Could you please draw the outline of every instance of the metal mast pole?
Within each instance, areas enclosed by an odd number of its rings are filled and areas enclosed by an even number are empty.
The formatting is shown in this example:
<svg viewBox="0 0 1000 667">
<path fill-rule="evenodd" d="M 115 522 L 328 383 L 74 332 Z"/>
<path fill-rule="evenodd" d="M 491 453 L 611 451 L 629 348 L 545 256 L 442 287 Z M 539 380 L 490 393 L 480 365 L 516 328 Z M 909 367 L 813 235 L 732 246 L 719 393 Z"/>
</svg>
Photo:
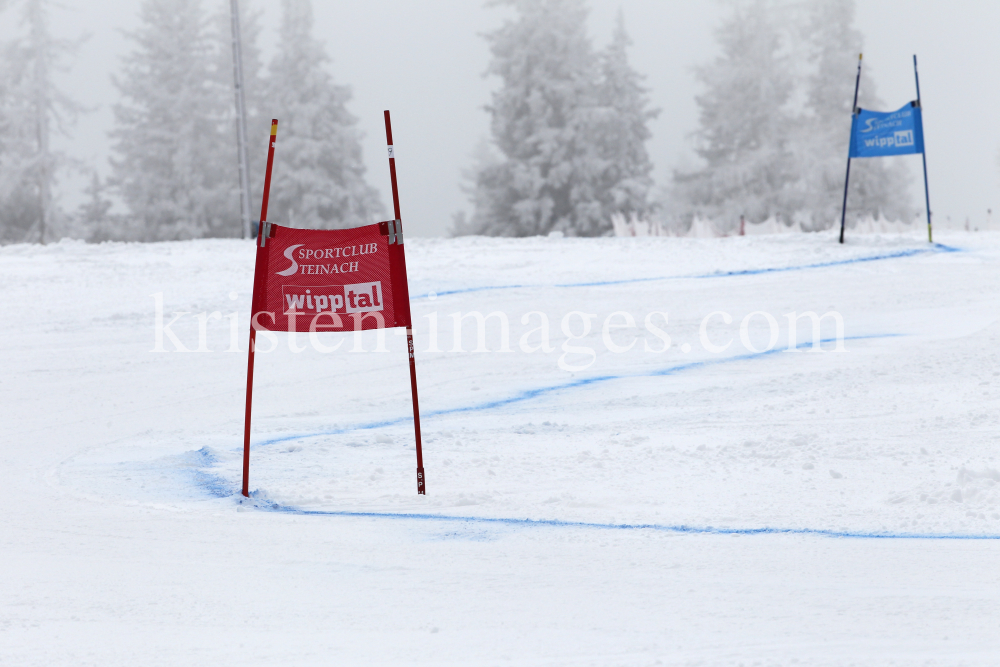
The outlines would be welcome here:
<svg viewBox="0 0 1000 667">
<path fill-rule="evenodd" d="M 49 88 L 49 65 L 50 51 L 46 17 L 41 3 L 36 2 L 28 5 L 27 14 L 30 25 L 29 48 L 33 50 L 34 64 L 34 105 L 37 154 L 40 158 L 41 168 L 38 179 L 39 229 L 39 240 L 42 245 L 46 244 L 47 222 L 51 207 L 51 169 L 49 111 L 51 92 Z"/>
<path fill-rule="evenodd" d="M 235 99 L 240 187 L 240 198 L 242 222 L 242 238 L 248 238 L 252 236 L 250 217 L 250 207 L 248 173 L 246 113 L 242 59 L 241 37 L 238 4 L 238 0 L 230 0 Z"/>
</svg>

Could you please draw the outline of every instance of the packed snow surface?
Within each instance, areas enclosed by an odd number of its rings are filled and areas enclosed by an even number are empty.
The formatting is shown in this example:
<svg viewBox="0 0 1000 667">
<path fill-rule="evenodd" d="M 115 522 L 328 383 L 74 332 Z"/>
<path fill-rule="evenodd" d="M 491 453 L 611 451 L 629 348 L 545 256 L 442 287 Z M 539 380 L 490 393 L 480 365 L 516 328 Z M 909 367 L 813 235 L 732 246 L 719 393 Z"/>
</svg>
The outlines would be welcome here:
<svg viewBox="0 0 1000 667">
<path fill-rule="evenodd" d="M 5 507 L 0 516 L 0 664 L 21 665 L 503 665 L 993 665 L 1000 661 L 1000 364 L 1000 234 L 947 232 L 930 244 L 918 233 L 854 237 L 842 246 L 831 233 L 706 239 L 406 239 L 428 494 L 416 495 L 414 439 L 405 339 L 399 331 L 340 334 L 260 336 L 256 355 L 249 501 L 239 495 L 253 245 L 242 241 L 0 247 L 3 362 L 0 391 L 4 428 L 0 441 Z M 475 312 L 486 317 L 481 340 Z"/>
</svg>

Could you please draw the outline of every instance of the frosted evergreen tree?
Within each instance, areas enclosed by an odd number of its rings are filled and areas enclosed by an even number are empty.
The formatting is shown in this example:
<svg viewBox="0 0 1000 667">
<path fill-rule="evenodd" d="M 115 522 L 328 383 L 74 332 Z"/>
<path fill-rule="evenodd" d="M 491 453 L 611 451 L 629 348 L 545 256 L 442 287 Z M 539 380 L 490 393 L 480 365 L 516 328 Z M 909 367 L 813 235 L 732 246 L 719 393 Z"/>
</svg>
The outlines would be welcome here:
<svg viewBox="0 0 1000 667">
<path fill-rule="evenodd" d="M 707 92 L 697 99 L 701 113 L 698 152 L 707 165 L 697 172 L 675 175 L 673 206 L 686 214 L 707 216 L 723 231 L 733 229 L 741 214 L 754 223 L 775 215 L 787 222 L 798 218 L 806 229 L 827 228 L 839 220 L 850 131 L 854 76 L 863 39 L 854 25 L 854 0 L 819 0 L 811 3 L 788 0 L 752 0 L 732 4 L 732 13 L 717 33 L 724 55 L 698 72 Z M 848 214 L 851 219 L 871 215 L 907 219 L 911 212 L 905 167 L 898 159 L 853 160 Z M 863 71 L 859 101 L 860 107 L 887 110 L 878 98 L 867 66 Z"/>
<path fill-rule="evenodd" d="M 472 163 L 470 167 L 462 169 L 461 174 L 462 181 L 460 187 L 464 194 L 474 202 L 478 202 L 477 197 L 483 196 L 484 192 L 479 189 L 479 178 L 483 174 L 498 167 L 503 161 L 490 141 L 482 136 L 477 143 L 471 155 Z M 469 218 L 463 209 L 452 214 L 452 225 L 448 232 L 450 236 L 457 237 L 481 233 Z"/>
<path fill-rule="evenodd" d="M 270 67 L 268 92 L 260 106 L 280 121 L 268 216 L 274 222 L 307 228 L 344 228 L 372 223 L 374 216 L 383 212 L 378 193 L 365 181 L 360 132 L 356 128 L 356 119 L 347 110 L 346 105 L 352 95 L 348 87 L 335 84 L 327 69 L 330 60 L 322 44 L 311 35 L 312 11 L 310 0 L 282 0 L 283 13 L 277 54 Z"/>
<path fill-rule="evenodd" d="M 49 29 L 49 11 L 53 4 L 47 0 L 23 0 L 20 8 L 22 33 L 3 45 L 3 61 L 0 65 L 0 242 L 39 241 L 43 243 L 52 236 L 52 228 L 64 223 L 62 211 L 57 207 L 52 194 L 59 170 L 67 166 L 69 161 L 65 155 L 50 148 L 51 136 L 54 131 L 66 131 L 67 124 L 74 120 L 80 107 L 54 86 L 53 77 L 75 46 L 70 42 L 54 38 Z"/>
<path fill-rule="evenodd" d="M 574 235 L 599 235 L 611 228 L 601 200 L 601 179 L 607 162 L 600 154 L 601 146 L 590 134 L 597 120 L 599 67 L 585 28 L 586 11 L 582 0 L 502 0 L 496 3 L 513 7 L 518 16 L 487 36 L 492 56 L 488 73 L 500 77 L 502 87 L 493 93 L 490 107 L 492 139 L 503 159 L 477 172 L 473 195 L 474 211 L 468 228 L 480 234 L 510 236 L 539 235 L 555 230 Z"/>
<path fill-rule="evenodd" d="M 238 173 L 233 153 L 231 68 L 228 87 L 221 89 L 219 41 L 215 40 L 199 0 L 144 0 L 140 10 L 141 27 L 128 34 L 136 49 L 124 60 L 122 75 L 114 79 L 124 101 L 114 106 L 115 120 L 111 183 L 129 209 L 133 228 L 121 232 L 145 240 L 160 240 L 239 235 L 240 228 L 238 200 L 234 199 L 234 188 L 238 187 Z"/>
<path fill-rule="evenodd" d="M 805 206 L 812 215 L 814 226 L 822 229 L 838 223 L 842 207 L 845 170 L 849 143 L 855 76 L 859 53 L 863 52 L 863 36 L 854 26 L 855 0 L 824 0 L 811 4 L 803 39 L 809 50 L 808 57 L 814 70 L 808 82 L 807 109 L 809 113 L 800 125 L 797 159 L 805 193 Z M 909 220 L 913 213 L 908 190 L 908 174 L 902 162 L 877 158 L 853 160 L 847 214 L 852 218 L 883 215 L 891 219 Z M 860 108 L 889 111 L 878 97 L 870 74 L 871 68 L 867 63 L 862 70 L 858 102 Z"/>
<path fill-rule="evenodd" d="M 650 108 L 648 91 L 642 84 L 643 77 L 630 66 L 627 56 L 627 49 L 632 43 L 625 30 L 623 11 L 619 10 L 611 44 L 600 54 L 601 81 L 599 91 L 598 131 L 596 138 L 601 142 L 601 156 L 606 162 L 600 189 L 605 221 L 614 213 L 646 215 L 650 209 L 649 192 L 652 186 L 652 164 L 645 145 L 651 135 L 647 124 L 660 113 Z"/>
<path fill-rule="evenodd" d="M 28 236 L 38 216 L 37 197 L 27 191 L 25 184 L 25 158 L 31 151 L 30 135 L 23 121 L 30 112 L 23 96 L 19 95 L 21 71 L 19 41 L 8 41 L 3 43 L 0 52 L 0 242 L 15 242 L 28 240 Z"/>
<path fill-rule="evenodd" d="M 755 0 L 747 3 L 733 4 L 731 13 L 716 32 L 722 53 L 712 64 L 699 68 L 696 72 L 706 91 L 696 98 L 700 117 L 696 152 L 705 161 L 705 167 L 697 172 L 675 174 L 675 195 L 683 199 L 690 215 L 710 217 L 722 231 L 737 228 L 741 214 L 749 221 L 761 222 L 772 216 L 786 214 L 794 197 L 795 172 L 790 146 L 792 118 L 785 107 L 794 89 L 794 80 L 784 51 L 786 32 L 778 19 L 779 14 L 770 0 Z"/>
<path fill-rule="evenodd" d="M 106 188 L 100 177 L 96 172 L 92 172 L 90 182 L 84 190 L 87 199 L 79 206 L 76 216 L 77 227 L 84 233 L 88 241 L 98 242 L 116 239 L 117 221 L 110 211 L 112 203 L 106 196 Z"/>
<path fill-rule="evenodd" d="M 560 231 L 571 235 L 592 236 L 610 233 L 613 213 L 648 213 L 652 165 L 644 145 L 651 135 L 646 124 L 659 113 L 649 108 L 648 95 L 640 76 L 628 63 L 629 40 L 620 12 L 611 45 L 596 54 L 586 33 L 587 11 L 583 0 L 499 0 L 493 4 L 514 7 L 517 16 L 486 37 L 493 57 L 487 73 L 500 77 L 501 88 L 493 93 L 490 107 L 492 146 L 477 148 L 472 170 L 465 175 L 472 185 L 466 189 L 475 207 L 471 218 L 456 213 L 451 234 L 525 236 Z"/>
</svg>

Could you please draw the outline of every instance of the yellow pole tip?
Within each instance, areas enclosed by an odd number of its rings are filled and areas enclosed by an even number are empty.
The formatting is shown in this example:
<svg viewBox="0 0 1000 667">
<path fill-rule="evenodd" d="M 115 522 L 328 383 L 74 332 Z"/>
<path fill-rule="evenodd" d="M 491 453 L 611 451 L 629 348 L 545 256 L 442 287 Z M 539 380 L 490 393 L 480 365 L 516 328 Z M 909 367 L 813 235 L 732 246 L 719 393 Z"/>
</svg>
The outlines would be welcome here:
<svg viewBox="0 0 1000 667">
<path fill-rule="evenodd" d="M 859 53 L 859 61 L 863 59 L 863 54 L 861 53 Z"/>
</svg>

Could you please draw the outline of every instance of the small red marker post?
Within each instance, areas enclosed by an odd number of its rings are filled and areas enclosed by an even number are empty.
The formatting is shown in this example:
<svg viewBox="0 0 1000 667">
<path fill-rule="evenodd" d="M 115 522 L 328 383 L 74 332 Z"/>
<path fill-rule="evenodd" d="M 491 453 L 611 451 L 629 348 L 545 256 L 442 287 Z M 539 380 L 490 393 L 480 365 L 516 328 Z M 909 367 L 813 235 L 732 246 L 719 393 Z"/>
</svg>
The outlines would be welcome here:
<svg viewBox="0 0 1000 667">
<path fill-rule="evenodd" d="M 408 321 L 406 327 L 407 343 L 415 434 L 417 469 L 417 480 L 418 494 L 425 494 L 425 481 L 422 457 L 422 449 L 416 373 L 412 323 Z M 384 112 L 390 175 L 394 209 L 395 224 L 400 233 L 402 229 L 395 163 L 395 158 L 390 119 L 390 112 L 386 109 Z M 403 264 L 403 271 L 405 276 L 405 257 L 400 253 Z M 406 289 L 406 283 L 404 279 L 402 288 Z"/>
<path fill-rule="evenodd" d="M 243 497 L 249 497 L 249 467 L 252 391 L 255 345 L 255 324 L 251 320 L 249 340 L 244 441 L 243 474 L 242 493 Z M 268 232 L 265 224 L 267 212 L 278 121 L 273 118 L 271 128 L 260 218 L 258 229 L 258 246 L 257 261 L 258 265 L 255 269 L 255 276 L 262 275 L 259 264 L 262 257 L 260 250 L 266 242 Z M 259 292 L 255 288 L 254 295 Z"/>
</svg>

